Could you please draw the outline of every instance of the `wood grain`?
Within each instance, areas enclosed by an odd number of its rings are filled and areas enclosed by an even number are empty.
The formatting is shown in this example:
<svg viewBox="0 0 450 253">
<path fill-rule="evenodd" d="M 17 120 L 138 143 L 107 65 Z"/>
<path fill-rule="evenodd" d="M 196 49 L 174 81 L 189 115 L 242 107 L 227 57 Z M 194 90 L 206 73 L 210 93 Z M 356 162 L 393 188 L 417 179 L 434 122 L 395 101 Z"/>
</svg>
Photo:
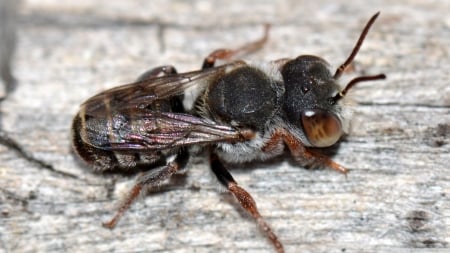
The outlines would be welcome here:
<svg viewBox="0 0 450 253">
<path fill-rule="evenodd" d="M 226 1 L 134 1 L 120 2 L 80 0 L 69 4 L 56 1 L 29 0 L 22 3 L 18 28 L 18 42 L 13 72 L 18 80 L 18 88 L 1 104 L 2 140 L 0 147 L 0 252 L 273 252 L 273 248 L 258 230 L 256 225 L 218 185 L 203 159 L 192 164 L 185 175 L 180 175 L 138 201 L 112 231 L 102 228 L 101 223 L 113 215 L 118 202 L 132 185 L 133 177 L 96 174 L 75 159 L 70 149 L 70 125 L 80 103 L 101 90 L 134 80 L 141 72 L 156 66 L 174 63 L 180 71 L 198 69 L 205 55 L 216 48 L 240 45 L 261 35 L 264 23 L 272 23 L 271 36 L 266 48 L 248 58 L 256 60 L 269 60 L 306 54 L 320 55 L 336 67 L 346 58 L 368 18 L 377 11 L 382 12 L 355 61 L 355 70 L 342 78 L 342 83 L 361 73 L 387 73 L 387 81 L 361 84 L 350 92 L 355 103 L 351 132 L 332 153 L 333 159 L 351 169 L 347 178 L 333 171 L 323 170 L 310 171 L 296 166 L 288 155 L 266 163 L 254 163 L 235 166 L 231 171 L 236 180 L 253 195 L 263 216 L 267 219 L 289 252 L 448 252 L 450 245 L 450 36 L 449 2 L 444 1 L 380 1 L 353 3 L 346 1 Z"/>
</svg>

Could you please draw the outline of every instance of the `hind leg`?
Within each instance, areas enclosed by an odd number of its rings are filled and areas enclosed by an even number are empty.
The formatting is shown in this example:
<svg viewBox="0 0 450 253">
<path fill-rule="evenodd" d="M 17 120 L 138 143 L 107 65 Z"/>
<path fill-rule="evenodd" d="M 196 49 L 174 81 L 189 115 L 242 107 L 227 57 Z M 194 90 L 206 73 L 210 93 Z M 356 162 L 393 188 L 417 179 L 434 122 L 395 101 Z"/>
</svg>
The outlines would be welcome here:
<svg viewBox="0 0 450 253">
<path fill-rule="evenodd" d="M 166 66 L 162 66 L 156 67 L 145 72 L 138 77 L 137 81 L 141 81 L 149 79 L 157 78 L 159 77 L 172 75 L 177 74 L 177 72 L 174 66 L 168 65 L 164 65 Z"/>
<path fill-rule="evenodd" d="M 148 171 L 144 172 L 137 177 L 136 183 L 122 203 L 120 205 L 115 215 L 108 222 L 104 222 L 103 226 L 111 229 L 115 227 L 115 226 L 119 220 L 130 207 L 140 194 L 142 190 L 148 187 L 152 187 L 157 185 L 163 181 L 171 177 L 172 175 L 181 170 L 185 167 L 189 159 L 189 153 L 185 150 L 181 150 L 172 161 L 167 161 L 167 165 L 156 168 L 153 168 Z"/>
</svg>

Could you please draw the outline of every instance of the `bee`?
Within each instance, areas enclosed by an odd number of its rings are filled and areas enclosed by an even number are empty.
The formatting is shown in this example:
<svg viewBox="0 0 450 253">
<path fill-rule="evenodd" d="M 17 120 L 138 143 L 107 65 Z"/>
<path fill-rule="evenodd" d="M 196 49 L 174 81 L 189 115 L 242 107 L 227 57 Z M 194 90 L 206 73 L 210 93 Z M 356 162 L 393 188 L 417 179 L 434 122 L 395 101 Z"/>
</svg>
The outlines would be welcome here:
<svg viewBox="0 0 450 253">
<path fill-rule="evenodd" d="M 143 189 L 156 185 L 186 167 L 191 157 L 203 149 L 209 153 L 210 167 L 220 183 L 235 197 L 238 202 L 256 221 L 259 227 L 274 246 L 277 252 L 284 252 L 283 245 L 275 233 L 259 212 L 255 202 L 249 193 L 236 182 L 224 164 L 240 163 L 256 160 L 266 160 L 282 154 L 286 146 L 300 166 L 325 167 L 347 174 L 347 169 L 311 148 L 323 148 L 335 144 L 348 129 L 348 109 L 342 101 L 350 89 L 357 83 L 385 78 L 384 74 L 356 77 L 341 89 L 337 81 L 356 56 L 366 35 L 378 16 L 378 11 L 367 23 L 347 60 L 332 74 L 326 61 L 318 56 L 302 55 L 293 59 L 287 58 L 260 64 L 254 64 L 239 60 L 231 60 L 238 55 L 260 49 L 268 38 L 269 25 L 265 27 L 264 35 L 259 39 L 236 49 L 218 49 L 205 58 L 201 70 L 178 74 L 174 66 L 163 66 L 152 69 L 141 75 L 136 82 L 117 87 L 97 94 L 83 103 L 73 121 L 73 147 L 77 154 L 98 172 L 113 171 L 137 173 L 136 182 L 112 219 L 104 223 L 104 227 L 113 228 Z M 227 62 L 221 65 L 216 63 L 220 60 Z"/>
</svg>

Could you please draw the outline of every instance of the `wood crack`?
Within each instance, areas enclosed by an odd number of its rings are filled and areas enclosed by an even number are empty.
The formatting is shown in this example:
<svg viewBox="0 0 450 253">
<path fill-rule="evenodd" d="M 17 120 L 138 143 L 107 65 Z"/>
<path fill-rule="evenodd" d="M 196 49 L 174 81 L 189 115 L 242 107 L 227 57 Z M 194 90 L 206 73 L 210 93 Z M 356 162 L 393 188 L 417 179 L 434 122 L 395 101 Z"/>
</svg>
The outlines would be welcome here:
<svg viewBox="0 0 450 253">
<path fill-rule="evenodd" d="M 77 179 L 79 179 L 76 175 L 69 173 L 57 170 L 50 164 L 42 160 L 35 157 L 30 153 L 23 148 L 19 143 L 9 136 L 8 137 L 7 133 L 0 129 L 0 144 L 17 153 L 19 157 L 25 159 L 25 160 L 42 168 L 62 176 Z"/>
</svg>

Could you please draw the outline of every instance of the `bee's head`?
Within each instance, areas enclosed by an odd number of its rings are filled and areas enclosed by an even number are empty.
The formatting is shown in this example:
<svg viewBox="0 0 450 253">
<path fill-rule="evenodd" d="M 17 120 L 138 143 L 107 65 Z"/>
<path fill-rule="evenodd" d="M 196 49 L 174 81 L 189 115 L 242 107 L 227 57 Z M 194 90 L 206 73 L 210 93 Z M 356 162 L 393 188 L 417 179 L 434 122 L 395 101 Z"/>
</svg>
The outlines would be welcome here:
<svg viewBox="0 0 450 253">
<path fill-rule="evenodd" d="M 343 126 L 342 108 L 340 103 L 338 103 L 355 84 L 364 81 L 384 79 L 385 75 L 364 76 L 358 77 L 352 80 L 341 90 L 337 81 L 347 67 L 352 61 L 356 55 L 370 27 L 380 13 L 376 13 L 369 21 L 361 34 L 359 39 L 348 59 L 337 69 L 334 75 L 330 72 L 328 63 L 324 60 L 316 56 L 308 55 L 300 56 L 284 64 L 281 71 L 285 87 L 285 95 L 284 99 L 283 110 L 288 121 L 292 126 L 299 129 L 303 134 L 310 147 L 327 147 L 336 143 L 344 133 Z"/>
</svg>

